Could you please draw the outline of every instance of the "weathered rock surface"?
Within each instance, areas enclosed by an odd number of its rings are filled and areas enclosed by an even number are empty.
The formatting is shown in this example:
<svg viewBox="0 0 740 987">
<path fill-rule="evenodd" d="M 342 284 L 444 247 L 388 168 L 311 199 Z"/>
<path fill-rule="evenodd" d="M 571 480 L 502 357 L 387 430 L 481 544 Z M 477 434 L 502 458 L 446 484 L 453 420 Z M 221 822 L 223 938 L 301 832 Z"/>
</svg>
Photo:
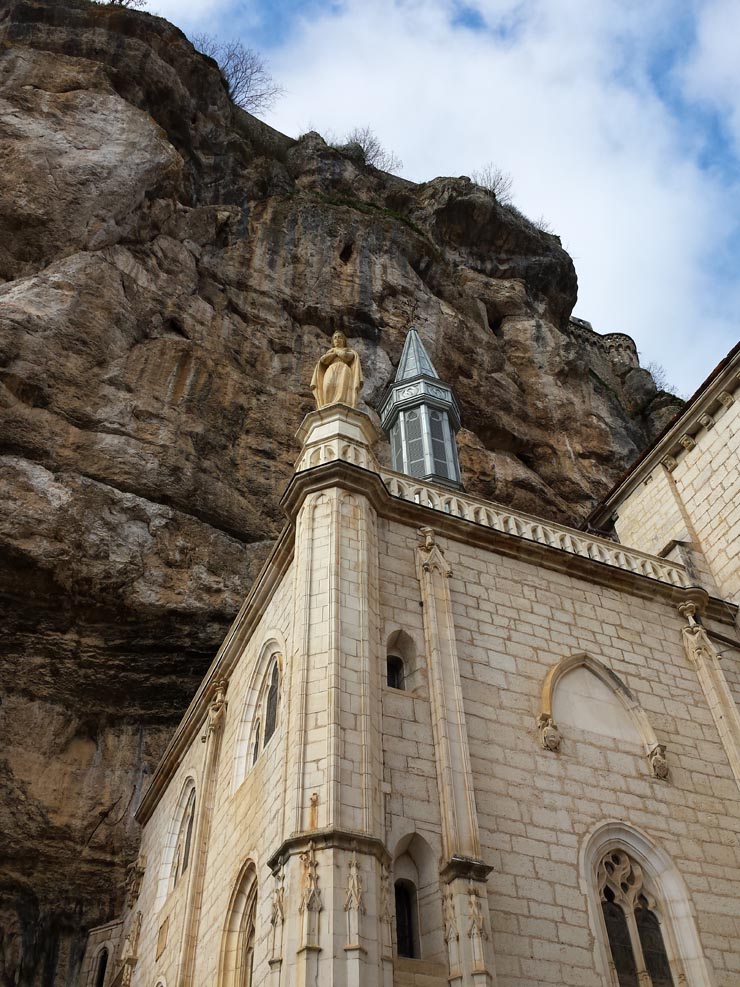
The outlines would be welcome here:
<svg viewBox="0 0 740 987">
<path fill-rule="evenodd" d="M 676 400 L 657 392 L 650 376 L 569 316 L 576 297 L 576 272 L 557 238 L 540 231 L 463 178 L 439 178 L 419 186 L 365 167 L 309 134 L 296 143 L 233 107 L 214 62 L 196 54 L 180 31 L 154 16 L 78 0 L 3 0 L 0 11 L 0 520 L 3 677 L 0 767 L 0 970 L 9 984 L 72 984 L 86 926 L 109 919 L 121 901 L 120 882 L 138 841 L 132 814 L 151 770 L 281 525 L 279 497 L 296 455 L 293 434 L 310 405 L 310 369 L 334 328 L 342 327 L 363 358 L 366 406 L 372 411 L 399 357 L 406 329 L 416 324 L 441 375 L 454 386 L 462 409 L 461 460 L 468 490 L 539 514 L 577 521 L 676 409 Z"/>
</svg>

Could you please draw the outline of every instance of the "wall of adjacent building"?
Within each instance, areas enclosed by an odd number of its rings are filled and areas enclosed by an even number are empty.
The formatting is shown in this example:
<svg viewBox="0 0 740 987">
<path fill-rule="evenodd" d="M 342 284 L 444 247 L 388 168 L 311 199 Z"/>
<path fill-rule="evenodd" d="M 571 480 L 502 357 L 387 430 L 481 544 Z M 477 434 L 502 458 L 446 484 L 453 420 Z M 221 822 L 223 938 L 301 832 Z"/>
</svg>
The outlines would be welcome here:
<svg viewBox="0 0 740 987">
<path fill-rule="evenodd" d="M 693 549 L 700 578 L 710 592 L 736 603 L 740 601 L 740 389 L 730 381 L 727 392 L 731 400 L 728 406 L 718 403 L 706 423 L 690 433 L 695 446 L 677 451 L 668 465 L 659 464 L 623 499 L 614 505 L 617 516 L 615 529 L 621 543 L 655 554 L 663 554 L 673 539 L 687 544 Z"/>
</svg>

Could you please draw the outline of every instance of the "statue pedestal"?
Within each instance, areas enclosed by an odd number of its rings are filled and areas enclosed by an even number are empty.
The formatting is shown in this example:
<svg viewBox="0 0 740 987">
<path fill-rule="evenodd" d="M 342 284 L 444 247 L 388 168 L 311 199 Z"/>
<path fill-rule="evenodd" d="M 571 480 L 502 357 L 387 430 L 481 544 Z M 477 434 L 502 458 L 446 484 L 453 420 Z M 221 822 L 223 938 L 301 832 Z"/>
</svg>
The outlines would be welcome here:
<svg viewBox="0 0 740 987">
<path fill-rule="evenodd" d="M 379 466 L 372 451 L 372 446 L 380 437 L 378 430 L 367 414 L 343 404 L 338 403 L 308 413 L 295 436 L 302 444 L 302 450 L 294 468 L 299 472 L 340 459 L 362 468 L 378 472 Z"/>
</svg>

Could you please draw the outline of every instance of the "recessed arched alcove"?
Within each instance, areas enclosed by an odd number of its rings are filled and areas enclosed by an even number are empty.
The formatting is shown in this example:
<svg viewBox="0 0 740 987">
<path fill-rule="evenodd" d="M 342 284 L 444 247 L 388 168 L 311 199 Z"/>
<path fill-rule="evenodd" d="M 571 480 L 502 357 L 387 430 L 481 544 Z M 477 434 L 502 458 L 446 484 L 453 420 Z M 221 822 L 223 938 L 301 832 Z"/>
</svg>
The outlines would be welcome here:
<svg viewBox="0 0 740 987">
<path fill-rule="evenodd" d="M 431 961 L 443 960 L 446 955 L 443 935 L 440 885 L 437 861 L 431 848 L 424 838 L 417 833 L 411 833 L 401 839 L 397 844 L 393 860 L 393 880 L 395 892 L 396 918 L 396 951 L 404 937 L 412 949 L 404 955 L 410 958 Z M 406 907 L 406 915 L 399 914 L 398 907 Z"/>
<path fill-rule="evenodd" d="M 550 669 L 543 683 L 539 713 L 537 719 L 543 746 L 551 750 L 559 750 L 561 740 L 581 731 L 610 738 L 615 748 L 629 752 L 644 752 L 653 771 L 658 777 L 666 778 L 665 747 L 660 744 L 647 715 L 635 696 L 615 672 L 602 662 L 587 653 L 579 653 L 564 658 Z"/>
<path fill-rule="evenodd" d="M 426 679 L 415 641 L 409 633 L 402 629 L 395 629 L 389 633 L 387 638 L 385 660 L 386 664 L 383 673 L 384 683 L 390 687 L 399 689 L 419 695 L 424 695 L 426 690 Z"/>
</svg>

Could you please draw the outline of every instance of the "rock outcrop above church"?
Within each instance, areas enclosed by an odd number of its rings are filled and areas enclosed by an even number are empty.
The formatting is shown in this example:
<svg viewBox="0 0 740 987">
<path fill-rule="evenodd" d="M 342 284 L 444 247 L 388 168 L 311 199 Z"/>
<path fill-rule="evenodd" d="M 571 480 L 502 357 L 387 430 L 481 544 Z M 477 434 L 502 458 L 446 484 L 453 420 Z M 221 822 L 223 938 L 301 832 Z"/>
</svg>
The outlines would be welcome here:
<svg viewBox="0 0 740 987">
<path fill-rule="evenodd" d="M 179 30 L 151 15 L 79 0 L 7 0 L 0 8 L 0 402 L 0 525 L 5 673 L 0 717 L 5 717 L 0 830 L 15 835 L 3 845 L 3 905 L 28 980 L 55 966 L 60 984 L 75 966 L 81 928 L 108 918 L 138 837 L 131 817 L 151 765 L 192 694 L 283 520 L 278 501 L 297 453 L 292 434 L 311 405 L 310 369 L 338 327 L 362 357 L 365 407 L 374 413 L 412 323 L 418 328 L 441 376 L 452 384 L 461 408 L 460 459 L 468 491 L 559 519 L 579 520 L 676 410 L 676 400 L 658 392 L 627 346 L 569 319 L 577 295 L 574 265 L 556 237 L 547 235 L 464 178 L 440 178 L 418 185 L 373 170 L 310 133 L 295 142 L 234 107 L 214 62 L 197 54 Z"/>
</svg>

